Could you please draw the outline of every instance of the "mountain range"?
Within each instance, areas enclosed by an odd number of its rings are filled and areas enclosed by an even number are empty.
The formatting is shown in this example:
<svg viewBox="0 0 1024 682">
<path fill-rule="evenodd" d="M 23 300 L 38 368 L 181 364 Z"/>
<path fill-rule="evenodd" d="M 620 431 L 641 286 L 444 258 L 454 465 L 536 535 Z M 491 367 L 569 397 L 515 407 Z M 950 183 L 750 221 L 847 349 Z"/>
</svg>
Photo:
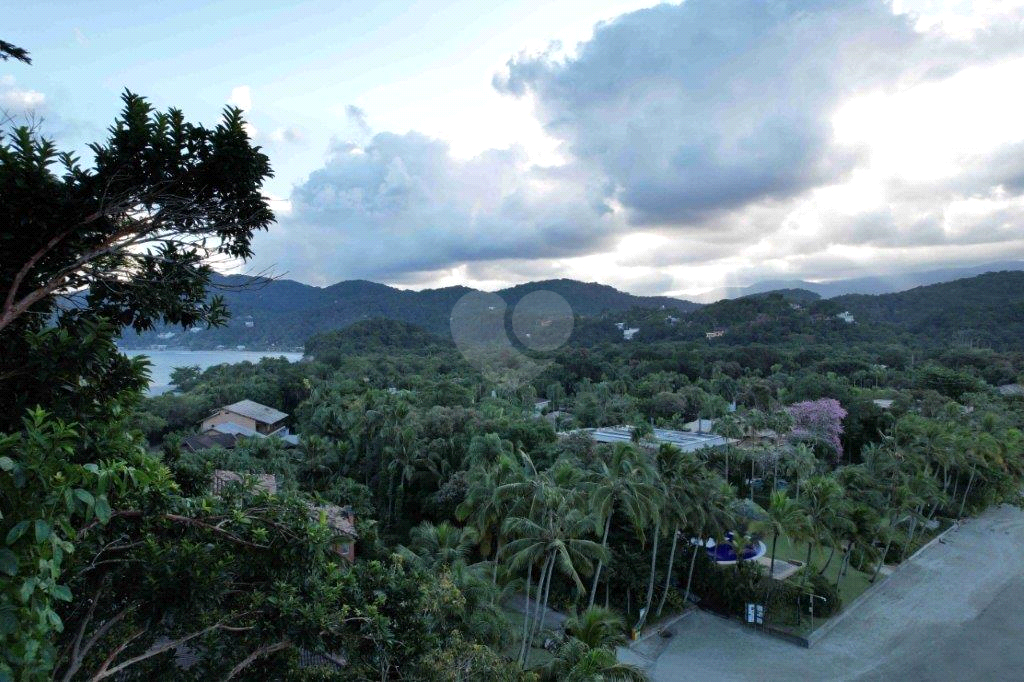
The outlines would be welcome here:
<svg viewBox="0 0 1024 682">
<path fill-rule="evenodd" d="M 1024 260 L 1011 260 L 964 267 L 936 269 L 924 271 L 816 282 L 804 280 L 766 280 L 743 286 L 719 288 L 689 297 L 694 301 L 707 304 L 724 299 L 732 299 L 754 294 L 770 292 L 785 289 L 798 289 L 814 292 L 824 299 L 850 294 L 882 294 L 899 292 L 922 286 L 971 277 L 990 272 L 1024 270 Z"/>
<path fill-rule="evenodd" d="M 137 335 L 127 331 L 122 338 L 122 345 L 135 348 L 161 345 L 199 349 L 244 346 L 250 349 L 295 348 L 316 333 L 343 328 L 361 320 L 383 318 L 410 323 L 434 334 L 448 337 L 451 312 L 461 297 L 476 290 L 460 286 L 417 291 L 400 289 L 364 280 L 346 281 L 322 288 L 284 279 L 268 281 L 241 275 L 216 275 L 211 292 L 223 296 L 232 316 L 227 326 L 215 329 L 195 329 L 188 332 L 169 327 Z M 563 297 L 577 316 L 592 317 L 608 312 L 620 312 L 635 308 L 664 308 L 680 314 L 695 310 L 700 304 L 668 297 L 632 295 L 601 284 L 557 279 L 522 284 L 495 292 L 512 308 L 527 294 L 537 291 L 551 291 Z"/>
<path fill-rule="evenodd" d="M 737 330 L 755 320 L 794 318 L 786 324 L 800 325 L 801 303 L 829 315 L 848 310 L 864 331 L 873 325 L 908 334 L 929 342 L 978 342 L 987 345 L 1019 347 L 1024 336 L 1024 270 L 989 273 L 887 294 L 849 294 L 831 297 L 824 308 L 814 303 L 823 298 L 818 292 L 802 287 L 755 293 L 706 305 L 668 297 L 634 296 L 605 285 L 562 279 L 527 283 L 496 292 L 512 310 L 522 297 L 536 291 L 552 291 L 564 297 L 577 317 L 577 342 L 584 334 L 590 343 L 623 338 L 613 323 L 623 321 L 629 326 L 644 326 L 630 320 L 683 320 L 674 333 L 666 328 L 661 338 L 702 337 L 706 331 L 732 326 Z M 316 333 L 345 328 L 359 321 L 382 318 L 411 324 L 442 338 L 450 338 L 450 318 L 456 303 L 473 289 L 462 287 L 409 291 L 363 280 L 347 281 L 321 288 L 286 280 L 263 281 L 241 275 L 215 276 L 214 292 L 223 296 L 233 316 L 226 327 L 185 331 L 168 327 L 137 335 L 126 331 L 121 345 L 141 349 L 157 345 L 201 349 L 245 347 L 249 349 L 295 349 Z M 654 318 L 644 311 L 671 311 Z"/>
</svg>

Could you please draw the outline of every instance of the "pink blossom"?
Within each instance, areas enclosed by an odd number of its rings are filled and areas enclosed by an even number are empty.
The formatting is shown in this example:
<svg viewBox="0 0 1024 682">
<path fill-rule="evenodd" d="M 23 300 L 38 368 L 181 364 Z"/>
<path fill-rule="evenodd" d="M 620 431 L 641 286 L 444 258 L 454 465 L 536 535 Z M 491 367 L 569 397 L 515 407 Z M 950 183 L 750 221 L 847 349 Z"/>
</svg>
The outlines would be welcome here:
<svg viewBox="0 0 1024 682">
<path fill-rule="evenodd" d="M 840 436 L 843 432 L 842 420 L 847 416 L 847 412 L 836 399 L 828 398 L 822 398 L 817 400 L 800 402 L 790 405 L 787 409 L 794 421 L 794 426 L 790 436 L 798 440 L 807 440 L 821 442 L 828 446 L 838 459 L 842 454 L 842 447 Z"/>
</svg>

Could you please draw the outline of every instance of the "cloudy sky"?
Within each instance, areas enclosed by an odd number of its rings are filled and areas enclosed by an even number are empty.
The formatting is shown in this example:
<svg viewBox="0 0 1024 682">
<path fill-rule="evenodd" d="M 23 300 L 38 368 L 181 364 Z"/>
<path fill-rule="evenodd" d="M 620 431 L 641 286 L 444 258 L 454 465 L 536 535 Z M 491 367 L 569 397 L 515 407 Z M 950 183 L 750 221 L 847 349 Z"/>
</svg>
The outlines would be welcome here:
<svg viewBox="0 0 1024 682">
<path fill-rule="evenodd" d="M 212 123 L 227 102 L 245 108 L 254 138 L 270 154 L 277 176 L 265 187 L 278 212 L 278 224 L 257 239 L 254 266 L 319 286 L 356 277 L 416 288 L 462 283 L 488 289 L 528 280 L 566 277 L 607 283 L 636 293 L 690 295 L 715 287 L 777 278 L 834 279 L 1024 258 L 1024 0 L 687 0 L 681 4 L 605 0 L 437 1 L 416 2 L 270 2 L 155 3 L 125 11 L 121 2 L 26 3 L 4 21 L 2 38 L 31 50 L 35 64 L 0 63 L 0 108 L 41 115 L 48 133 L 70 148 L 101 136 L 119 107 L 119 91 L 129 87 L 161 107 L 178 106 L 192 119 Z"/>
</svg>

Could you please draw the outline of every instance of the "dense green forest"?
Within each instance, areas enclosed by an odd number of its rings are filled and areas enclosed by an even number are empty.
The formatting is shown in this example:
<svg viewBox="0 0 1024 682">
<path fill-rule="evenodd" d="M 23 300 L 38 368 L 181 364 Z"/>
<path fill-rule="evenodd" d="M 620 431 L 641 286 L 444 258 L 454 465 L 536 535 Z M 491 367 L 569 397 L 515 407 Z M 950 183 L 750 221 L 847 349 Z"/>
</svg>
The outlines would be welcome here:
<svg viewBox="0 0 1024 682">
<path fill-rule="evenodd" d="M 550 290 L 566 299 L 577 318 L 571 343 L 585 346 L 625 339 L 615 325 L 623 322 L 639 330 L 643 339 L 697 340 L 714 331 L 726 332 L 717 343 L 779 342 L 798 337 L 861 341 L 888 339 L 911 347 L 972 346 L 1019 350 L 1024 333 L 1024 271 L 1004 271 L 882 295 L 849 295 L 826 299 L 803 289 L 788 289 L 729 299 L 705 306 L 666 297 L 636 297 L 605 286 L 564 280 L 533 282 L 497 292 L 511 310 L 526 293 Z M 472 290 L 462 287 L 415 292 L 399 290 L 370 282 L 352 281 L 321 289 L 286 280 L 262 281 L 254 278 L 213 276 L 214 291 L 220 291 L 232 316 L 224 327 L 186 331 L 163 326 L 139 335 L 127 330 L 120 341 L 127 347 L 146 347 L 156 344 L 197 349 L 244 346 L 249 349 L 298 348 L 315 333 L 343 328 L 355 322 L 381 318 L 410 323 L 441 337 L 450 337 L 450 312 L 461 297 Z M 855 322 L 848 325 L 835 315 L 850 311 Z"/>
<path fill-rule="evenodd" d="M 946 527 L 993 504 L 1019 502 L 1024 473 L 1024 403 L 1012 388 L 1024 375 L 1024 356 L 1016 339 L 995 334 L 1022 296 L 1004 273 L 912 291 L 915 310 L 816 299 L 798 291 L 760 295 L 694 309 L 566 281 L 539 283 L 567 298 L 577 314 L 573 340 L 554 350 L 528 352 L 536 373 L 523 372 L 525 350 L 497 353 L 486 374 L 444 334 L 458 290 L 447 290 L 428 307 L 419 296 L 360 281 L 323 289 L 337 314 L 304 303 L 293 285 L 273 293 L 279 305 L 308 316 L 287 331 L 302 334 L 308 358 L 176 370 L 174 392 L 146 398 L 146 360 L 126 358 L 115 345 L 124 327 L 144 332 L 217 328 L 245 313 L 209 290 L 218 280 L 210 261 L 251 257 L 252 234 L 274 221 L 261 187 L 271 172 L 269 161 L 247 135 L 241 109 L 229 108 L 212 128 L 190 124 L 179 110 L 157 111 L 144 99 L 126 91 L 121 112 L 87 168 L 27 127 L 14 128 L 0 140 L 0 288 L 0 680 L 540 680 L 644 679 L 643 671 L 617 661 L 616 645 L 656 630 L 660 619 L 698 605 L 733 618 L 751 601 L 767 604 L 771 627 L 798 637 L 829 616 Z M 210 411 L 246 398 L 284 412 L 299 445 L 272 437 L 240 437 L 229 447 L 191 447 L 187 441 Z M 690 450 L 659 441 L 656 429 L 686 430 L 698 418 L 728 441 Z M 978 335 L 963 335 L 927 303 L 944 296 Z M 589 428 L 629 426 L 629 441 L 601 444 Z M 332 508 L 352 510 L 356 537 L 330 520 Z M 366 306 L 376 296 L 402 297 L 401 308 Z M 216 470 L 232 472 L 241 480 L 218 487 Z M 616 321 L 642 329 L 625 343 Z M 736 560 L 721 565 L 713 557 L 725 547 Z M 512 303 L 534 286 L 507 291 Z M 796 570 L 775 577 L 776 562 Z"/>
<path fill-rule="evenodd" d="M 211 280 L 212 290 L 222 296 L 233 317 L 226 325 L 211 329 L 197 328 L 190 332 L 165 326 L 139 334 L 127 330 L 121 341 L 127 347 L 146 347 L 155 344 L 202 349 L 243 345 L 250 349 L 295 348 L 315 333 L 341 328 L 366 319 L 383 318 L 410 323 L 439 335 L 450 336 L 449 319 L 453 308 L 462 297 L 473 290 L 463 286 L 420 291 L 402 290 L 367 281 L 346 281 L 321 289 L 285 279 L 267 279 L 239 275 L 225 276 L 214 275 Z M 497 292 L 510 307 L 514 307 L 524 295 L 536 291 L 551 291 L 563 297 L 577 315 L 591 318 L 636 307 L 665 308 L 672 311 L 684 312 L 698 308 L 696 304 L 672 298 L 634 296 L 604 285 L 562 279 L 524 284 Z"/>
</svg>

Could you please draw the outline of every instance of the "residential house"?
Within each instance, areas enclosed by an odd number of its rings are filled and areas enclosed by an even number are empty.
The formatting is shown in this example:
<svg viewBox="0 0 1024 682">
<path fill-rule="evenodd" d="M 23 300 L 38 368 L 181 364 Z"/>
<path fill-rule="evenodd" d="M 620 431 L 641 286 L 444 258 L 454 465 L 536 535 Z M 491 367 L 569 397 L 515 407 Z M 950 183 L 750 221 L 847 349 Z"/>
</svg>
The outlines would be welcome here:
<svg viewBox="0 0 1024 682">
<path fill-rule="evenodd" d="M 231 423 L 247 428 L 263 435 L 270 435 L 286 428 L 284 423 L 289 415 L 276 409 L 246 399 L 218 409 L 202 422 L 201 429 L 204 433 L 211 430 L 218 424 Z"/>
<path fill-rule="evenodd" d="M 355 541 L 359 538 L 354 526 L 355 517 L 351 507 L 342 507 L 326 503 L 320 505 L 308 504 L 311 519 L 315 522 L 323 522 L 338 535 L 338 540 L 334 547 L 337 554 L 351 563 L 355 561 Z"/>
</svg>

